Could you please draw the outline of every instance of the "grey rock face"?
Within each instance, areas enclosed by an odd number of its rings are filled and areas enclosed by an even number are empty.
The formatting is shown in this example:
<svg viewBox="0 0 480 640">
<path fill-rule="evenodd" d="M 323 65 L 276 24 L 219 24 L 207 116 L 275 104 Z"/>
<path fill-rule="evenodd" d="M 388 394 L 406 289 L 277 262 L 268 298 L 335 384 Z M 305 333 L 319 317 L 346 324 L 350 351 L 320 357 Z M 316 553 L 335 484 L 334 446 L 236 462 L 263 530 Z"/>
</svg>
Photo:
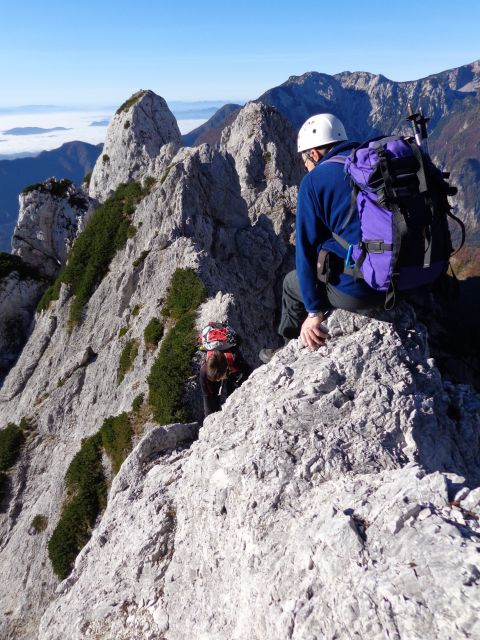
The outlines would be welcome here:
<svg viewBox="0 0 480 640">
<path fill-rule="evenodd" d="M 68 334 L 69 292 L 63 285 L 58 300 L 37 317 L 32 335 L 0 391 L 0 426 L 27 418 L 36 424 L 35 440 L 25 457 L 27 482 L 22 481 L 19 465 L 12 471 L 11 490 L 0 519 L 3 534 L 0 555 L 5 583 L 10 587 L 2 596 L 2 611 L 11 612 L 3 620 L 2 634 L 28 638 L 35 635 L 40 617 L 57 586 L 47 555 L 46 543 L 58 521 L 64 498 L 64 477 L 70 461 L 78 450 L 82 439 L 97 431 L 106 417 L 130 410 L 133 398 L 141 392 L 148 394 L 147 377 L 157 354 L 144 347 L 143 330 L 152 317 L 159 317 L 172 274 L 178 268 L 191 267 L 197 270 L 207 287 L 209 298 L 198 312 L 198 329 L 211 320 L 228 318 L 245 337 L 244 355 L 255 365 L 257 350 L 275 340 L 276 283 L 280 281 L 290 252 L 283 234 L 277 234 L 269 210 L 252 225 L 247 204 L 243 199 L 233 156 L 206 146 L 175 152 L 174 145 L 168 143 L 153 162 L 156 185 L 137 207 L 132 220 L 137 232 L 111 262 L 109 274 L 100 284 L 88 303 L 83 323 Z M 119 385 L 116 377 L 121 352 L 127 339 L 139 340 L 139 351 L 132 368 Z M 25 536 L 38 512 L 48 518 L 48 528 L 41 535 Z M 281 229 L 291 226 L 292 212 L 285 207 L 285 221 L 278 220 Z M 193 377 L 189 398 L 195 408 L 199 400 Z M 125 337 L 119 337 L 119 328 L 128 328 Z M 33 567 L 26 580 L 25 567 Z M 88 347 L 95 357 L 85 356 Z"/>
<path fill-rule="evenodd" d="M 384 321 L 336 311 L 327 322 L 332 338 L 324 349 L 311 353 L 294 340 L 266 366 L 259 369 L 227 402 L 222 411 L 207 418 L 197 441 L 187 449 L 180 444 L 193 432 L 187 424 L 151 429 L 124 464 L 111 489 L 108 508 L 90 542 L 79 556 L 72 576 L 64 582 L 42 620 L 39 638 L 53 640 L 70 633 L 72 638 L 237 638 L 241 639 L 338 637 L 427 639 L 472 637 L 480 609 L 477 552 L 480 522 L 465 509 L 479 501 L 475 491 L 458 504 L 449 504 L 460 483 L 479 484 L 480 400 L 469 388 L 444 387 L 426 348 L 425 334 L 406 307 Z M 457 418 L 447 417 L 455 406 Z"/>
<path fill-rule="evenodd" d="M 109 125 L 103 150 L 95 165 L 90 181 L 89 194 L 103 202 L 120 184 L 140 179 L 151 172 L 151 165 L 160 153 L 161 148 L 169 143 L 180 145 L 181 135 L 175 118 L 169 109 L 164 99 L 150 91 L 140 91 L 123 104 L 112 119 Z"/>
<path fill-rule="evenodd" d="M 242 141 L 237 121 L 218 151 L 207 146 L 178 150 L 174 142 L 164 145 L 148 167 L 157 182 L 132 215 L 136 233 L 117 254 L 86 307 L 83 322 L 68 333 L 69 291 L 63 286 L 58 300 L 36 318 L 33 334 L 0 391 L 0 426 L 27 417 L 36 427 L 11 475 L 9 494 L 2 505 L 0 555 L 3 581 L 1 635 L 13 638 L 217 638 L 350 638 L 353 629 L 358 637 L 418 639 L 448 638 L 457 631 L 467 637 L 479 612 L 475 568 L 478 525 L 462 507 L 463 491 L 479 485 L 479 400 L 469 387 L 444 385 L 428 353 L 425 334 L 408 307 L 389 317 L 373 319 L 337 311 L 329 320 L 330 343 L 320 351 L 312 354 L 293 341 L 228 399 L 222 411 L 208 418 L 193 445 L 198 425 L 145 426 L 145 433 L 111 485 L 109 503 L 68 579 L 57 584 L 45 548 L 63 508 L 65 473 L 83 438 L 97 432 L 105 418 L 129 410 L 135 395 L 148 392 L 147 378 L 157 353 L 145 347 L 142 332 L 152 317 L 159 317 L 173 271 L 192 266 L 205 282 L 209 297 L 197 312 L 197 329 L 209 321 L 228 319 L 244 337 L 243 353 L 255 365 L 258 349 L 275 341 L 278 286 L 289 263 L 296 171 L 290 143 L 283 141 L 281 116 L 269 109 L 249 105 L 239 115 L 248 134 Z M 127 339 L 138 339 L 139 352 L 121 384 L 116 377 L 120 355 Z M 48 517 L 48 528 L 39 535 L 28 535 L 34 515 Z M 186 393 L 196 412 L 198 396 L 193 375 Z M 272 162 L 263 184 L 257 183 L 258 169 Z M 448 504 L 456 495 L 459 506 Z"/>
<path fill-rule="evenodd" d="M 54 278 L 65 263 L 73 241 L 94 209 L 95 203 L 82 190 L 72 183 L 66 185 L 62 189 L 62 181 L 50 178 L 28 193 L 20 195 L 20 209 L 19 216 L 12 240 L 12 253 L 20 256 L 24 262 L 35 269 L 42 276 Z M 61 195 L 57 194 L 61 190 Z"/>
<path fill-rule="evenodd" d="M 37 302 L 51 279 L 55 277 L 66 262 L 68 253 L 75 238 L 94 209 L 95 202 L 86 196 L 84 192 L 69 181 L 58 181 L 54 178 L 50 178 L 27 193 L 20 195 L 20 211 L 12 242 L 12 253 L 20 257 L 33 276 L 27 277 L 15 272 L 0 281 L 0 387 L 5 375 L 16 360 L 26 341 L 32 322 Z"/>
<path fill-rule="evenodd" d="M 31 278 L 21 277 L 19 273 L 15 272 L 0 280 L 0 387 L 4 377 L 16 360 L 21 349 L 25 343 L 32 321 L 36 303 L 47 283 Z"/>
</svg>

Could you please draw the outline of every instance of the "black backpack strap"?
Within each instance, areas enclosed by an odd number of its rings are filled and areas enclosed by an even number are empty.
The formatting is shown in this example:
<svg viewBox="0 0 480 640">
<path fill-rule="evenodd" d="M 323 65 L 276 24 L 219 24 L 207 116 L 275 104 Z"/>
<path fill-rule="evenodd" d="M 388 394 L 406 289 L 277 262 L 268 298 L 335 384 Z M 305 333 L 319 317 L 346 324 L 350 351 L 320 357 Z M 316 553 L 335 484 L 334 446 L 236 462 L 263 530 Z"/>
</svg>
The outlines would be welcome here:
<svg viewBox="0 0 480 640">
<path fill-rule="evenodd" d="M 458 248 L 454 250 L 454 252 L 450 255 L 455 255 L 463 246 L 465 242 L 466 236 L 466 232 L 464 223 L 456 216 L 452 214 L 450 209 L 447 210 L 447 215 L 452 219 L 460 226 L 461 232 L 461 242 Z"/>
</svg>

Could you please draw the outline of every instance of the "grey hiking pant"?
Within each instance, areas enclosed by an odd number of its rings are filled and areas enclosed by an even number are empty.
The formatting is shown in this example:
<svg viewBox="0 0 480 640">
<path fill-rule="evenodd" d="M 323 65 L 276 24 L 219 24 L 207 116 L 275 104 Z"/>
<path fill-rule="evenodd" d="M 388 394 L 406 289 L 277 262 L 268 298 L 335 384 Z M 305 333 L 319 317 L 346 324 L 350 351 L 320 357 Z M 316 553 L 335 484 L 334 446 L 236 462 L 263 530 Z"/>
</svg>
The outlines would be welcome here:
<svg viewBox="0 0 480 640">
<path fill-rule="evenodd" d="M 286 275 L 283 282 L 282 311 L 278 332 L 286 341 L 296 338 L 300 335 L 300 330 L 307 313 L 301 294 L 296 269 Z M 343 293 L 332 285 L 319 282 L 319 290 L 324 293 L 325 298 L 320 310 L 331 308 L 339 308 L 351 311 L 360 311 L 383 306 L 385 299 L 385 294 L 374 293 L 367 298 L 356 298 Z"/>
</svg>

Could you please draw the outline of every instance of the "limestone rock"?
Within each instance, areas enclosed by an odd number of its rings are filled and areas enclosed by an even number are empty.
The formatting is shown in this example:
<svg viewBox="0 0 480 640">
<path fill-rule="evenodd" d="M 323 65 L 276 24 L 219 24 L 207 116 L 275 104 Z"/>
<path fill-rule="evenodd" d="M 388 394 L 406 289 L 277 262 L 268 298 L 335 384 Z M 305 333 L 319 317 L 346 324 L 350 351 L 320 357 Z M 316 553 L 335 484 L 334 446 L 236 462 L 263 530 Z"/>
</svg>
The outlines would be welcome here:
<svg viewBox="0 0 480 640">
<path fill-rule="evenodd" d="M 31 323 L 36 304 L 46 285 L 45 281 L 28 277 L 23 277 L 15 271 L 5 278 L 0 279 L 0 388 L 4 377 L 16 360 L 21 349 L 25 342 L 31 327 Z"/>
<path fill-rule="evenodd" d="M 295 146 L 296 134 L 289 122 L 275 109 L 261 103 L 249 102 L 239 113 L 232 124 L 223 131 L 222 135 L 220 149 L 232 157 L 240 183 L 242 196 L 247 204 L 252 221 L 256 221 L 265 212 L 274 222 L 275 229 L 278 233 L 285 222 L 285 214 L 295 208 L 297 188 L 303 174 L 303 170 Z"/>
<path fill-rule="evenodd" d="M 112 487 L 108 507 L 96 532 L 77 560 L 73 574 L 63 585 L 42 619 L 39 639 L 76 638 L 186 638 L 292 639 L 337 637 L 427 639 L 472 637 L 479 614 L 478 518 L 463 518 L 457 508 L 449 505 L 450 474 L 462 474 L 470 484 L 479 484 L 480 398 L 465 387 L 460 400 L 443 388 L 438 372 L 429 358 L 424 333 L 406 307 L 381 320 L 336 311 L 327 322 L 332 338 L 325 348 L 312 354 L 294 340 L 255 374 L 228 400 L 222 411 L 207 418 L 197 441 L 187 449 L 179 445 L 175 434 L 189 435 L 189 425 L 151 429 L 124 464 Z M 452 405 L 459 411 L 455 420 L 447 416 Z"/>
<path fill-rule="evenodd" d="M 140 179 L 152 172 L 151 167 L 161 150 L 162 146 L 172 143 L 178 147 L 182 138 L 175 118 L 169 109 L 165 100 L 151 91 L 138 91 L 119 108 L 109 124 L 103 151 L 96 163 L 91 177 L 89 191 L 89 195 L 103 202 L 120 184 Z"/>
<path fill-rule="evenodd" d="M 12 253 L 20 256 L 24 262 L 34 268 L 39 274 L 48 278 L 54 278 L 66 261 L 71 245 L 95 207 L 95 202 L 88 198 L 82 190 L 68 180 L 59 180 L 51 178 L 20 195 L 20 207 L 19 216 L 12 240 Z"/>
<path fill-rule="evenodd" d="M 192 445 L 199 424 L 149 425 L 112 484 L 108 505 L 68 579 L 58 584 L 47 556 L 47 542 L 59 519 L 65 496 L 64 475 L 83 438 L 97 432 L 106 417 L 130 410 L 134 397 L 148 392 L 147 377 L 158 352 L 145 346 L 142 333 L 152 317 L 159 317 L 175 269 L 193 267 L 204 281 L 209 297 L 197 312 L 197 329 L 210 320 L 229 319 L 244 337 L 242 352 L 256 367 L 258 349 L 275 341 L 279 286 L 291 258 L 290 238 L 296 189 L 291 143 L 281 139 L 282 120 L 274 110 L 248 106 L 239 115 L 246 133 L 242 141 L 238 121 L 220 148 L 178 149 L 174 140 L 159 145 L 155 156 L 144 157 L 139 138 L 125 147 L 120 119 L 152 112 L 138 109 L 148 94 L 116 117 L 109 144 L 118 151 L 118 174 L 103 174 L 101 199 L 119 182 L 142 176 L 146 166 L 156 182 L 131 215 L 136 232 L 117 253 L 86 306 L 82 323 L 68 332 L 70 293 L 63 285 L 58 300 L 38 316 L 30 338 L 0 391 L 0 426 L 26 418 L 36 427 L 11 475 L 0 514 L 2 582 L 0 636 L 12 638 L 166 638 L 348 638 L 439 638 L 471 633 L 478 614 L 476 569 L 478 522 L 449 501 L 465 486 L 472 489 L 480 484 L 478 397 L 466 386 L 444 384 L 429 353 L 424 330 L 408 306 L 389 316 L 370 318 L 338 311 L 328 320 L 331 340 L 320 352 L 311 353 L 293 341 L 228 399 L 222 411 L 208 418 Z M 138 340 L 138 355 L 120 383 L 117 374 L 121 352 L 129 339 Z M 261 186 L 255 178 L 268 150 L 272 171 Z M 35 514 L 49 519 L 45 532 L 28 536 Z M 194 374 L 185 395 L 200 418 Z M 276 214 L 267 202 L 283 203 Z"/>
</svg>

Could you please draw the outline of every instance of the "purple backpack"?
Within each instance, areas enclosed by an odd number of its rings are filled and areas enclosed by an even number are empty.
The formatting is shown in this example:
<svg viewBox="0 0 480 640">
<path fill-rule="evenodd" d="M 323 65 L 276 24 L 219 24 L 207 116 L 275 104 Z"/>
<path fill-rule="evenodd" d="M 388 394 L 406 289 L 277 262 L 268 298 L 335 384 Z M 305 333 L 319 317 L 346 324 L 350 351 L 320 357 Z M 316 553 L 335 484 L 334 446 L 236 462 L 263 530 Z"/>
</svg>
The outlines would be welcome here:
<svg viewBox="0 0 480 640">
<path fill-rule="evenodd" d="M 363 279 L 373 290 L 386 292 L 385 308 L 392 308 L 395 303 L 395 292 L 414 288 L 435 282 L 447 270 L 452 250 L 452 246 L 448 222 L 448 216 L 454 219 L 462 226 L 462 246 L 465 232 L 463 223 L 452 214 L 447 196 L 455 194 L 457 190 L 446 182 L 448 175 L 438 170 L 429 158 L 411 138 L 390 136 L 372 139 L 356 148 L 349 157 L 335 156 L 325 161 L 344 163 L 346 175 L 350 177 L 353 190 L 352 197 L 352 207 L 339 235 L 333 234 L 334 239 L 347 250 L 344 272 Z M 361 241 L 354 245 L 347 243 L 340 235 L 357 209 L 361 228 Z"/>
</svg>

